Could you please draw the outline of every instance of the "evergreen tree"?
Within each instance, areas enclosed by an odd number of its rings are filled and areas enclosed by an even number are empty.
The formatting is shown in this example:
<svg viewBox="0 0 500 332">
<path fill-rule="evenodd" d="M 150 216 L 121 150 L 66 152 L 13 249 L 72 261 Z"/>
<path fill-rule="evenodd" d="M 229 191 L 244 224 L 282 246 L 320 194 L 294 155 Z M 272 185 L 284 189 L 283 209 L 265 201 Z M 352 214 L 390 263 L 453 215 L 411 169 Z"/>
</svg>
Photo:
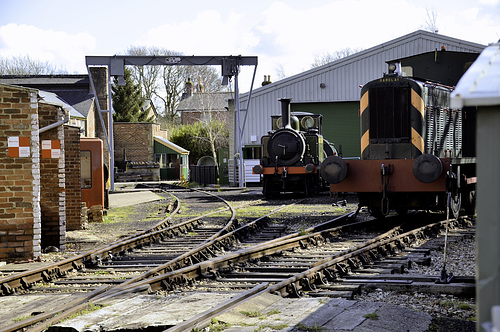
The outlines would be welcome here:
<svg viewBox="0 0 500 332">
<path fill-rule="evenodd" d="M 149 122 L 152 120 L 146 113 L 141 110 L 141 106 L 144 104 L 145 100 L 141 93 L 140 85 L 136 84 L 132 79 L 130 68 L 125 68 L 124 73 L 125 85 L 119 87 L 117 77 L 114 78 L 112 88 L 112 96 L 113 108 L 115 112 L 113 115 L 113 120 L 119 122 Z"/>
</svg>

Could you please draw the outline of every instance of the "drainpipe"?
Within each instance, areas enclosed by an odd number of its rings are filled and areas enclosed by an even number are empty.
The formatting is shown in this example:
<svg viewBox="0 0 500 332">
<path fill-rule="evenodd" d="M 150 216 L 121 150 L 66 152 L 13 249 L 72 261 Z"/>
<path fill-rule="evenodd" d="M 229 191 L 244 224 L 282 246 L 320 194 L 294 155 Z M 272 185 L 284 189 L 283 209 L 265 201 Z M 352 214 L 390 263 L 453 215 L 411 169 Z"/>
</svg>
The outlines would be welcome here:
<svg viewBox="0 0 500 332">
<path fill-rule="evenodd" d="M 49 130 L 57 127 L 69 122 L 69 119 L 64 119 L 66 120 L 62 120 L 49 125 L 39 129 L 39 133 L 42 133 Z"/>
</svg>

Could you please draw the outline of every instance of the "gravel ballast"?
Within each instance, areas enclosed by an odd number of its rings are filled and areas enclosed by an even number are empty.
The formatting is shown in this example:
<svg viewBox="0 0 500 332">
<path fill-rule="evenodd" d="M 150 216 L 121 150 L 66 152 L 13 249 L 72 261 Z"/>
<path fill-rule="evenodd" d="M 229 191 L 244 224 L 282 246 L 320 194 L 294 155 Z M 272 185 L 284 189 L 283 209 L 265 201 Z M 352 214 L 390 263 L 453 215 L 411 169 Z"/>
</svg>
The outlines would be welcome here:
<svg viewBox="0 0 500 332">
<path fill-rule="evenodd" d="M 465 298 L 459 298 L 449 295 L 431 295 L 420 293 L 411 294 L 391 292 L 376 289 L 366 290 L 355 300 L 371 302 L 382 302 L 400 306 L 413 310 L 427 313 L 434 317 L 434 323 L 428 331 L 449 331 L 475 331 L 475 299 Z M 161 207 L 171 199 L 165 194 L 165 200 L 161 201 L 136 205 L 127 213 L 120 216 L 121 220 L 110 225 L 102 224 L 91 224 L 88 230 L 78 231 L 72 234 L 68 232 L 69 249 L 77 251 L 81 248 L 82 238 L 98 238 L 100 242 L 111 239 L 110 230 L 120 230 L 121 236 L 155 223 L 165 214 Z M 356 208 L 356 200 L 352 197 L 348 198 L 346 204 L 333 204 L 335 200 L 326 193 L 319 196 L 312 205 L 310 201 L 303 203 L 297 203 L 291 214 L 285 213 L 280 214 L 278 218 L 287 218 L 288 228 L 290 232 L 298 231 L 311 225 L 330 219 L 335 215 L 339 215 Z M 447 246 L 446 271 L 456 276 L 475 276 L 475 238 L 458 239 L 454 237 L 453 242 L 449 242 Z M 266 208 L 278 207 L 296 198 L 292 196 L 287 196 L 273 200 L 265 201 L 258 187 L 243 192 L 231 190 L 219 193 L 235 205 L 239 202 L 245 202 L 262 199 Z M 443 252 L 439 250 L 431 250 L 431 266 L 420 266 L 414 264 L 408 273 L 424 274 L 439 276 L 443 267 Z M 358 218 L 372 218 L 366 211 L 361 211 Z M 146 217 L 143 221 L 138 218 L 141 214 Z M 108 215 L 113 215 L 111 210 Z M 239 218 L 244 222 L 244 218 Z"/>
</svg>

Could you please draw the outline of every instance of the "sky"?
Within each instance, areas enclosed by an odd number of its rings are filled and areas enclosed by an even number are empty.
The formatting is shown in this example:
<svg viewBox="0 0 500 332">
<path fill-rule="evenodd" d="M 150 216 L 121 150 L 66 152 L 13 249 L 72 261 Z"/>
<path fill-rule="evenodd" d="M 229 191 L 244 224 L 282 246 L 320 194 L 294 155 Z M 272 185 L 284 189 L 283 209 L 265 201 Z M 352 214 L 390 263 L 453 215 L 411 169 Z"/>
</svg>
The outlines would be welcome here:
<svg viewBox="0 0 500 332">
<path fill-rule="evenodd" d="M 284 0 L 280 1 L 266 0 L 241 1 L 235 0 L 186 0 L 182 1 L 154 0 L 0 0 L 0 57 L 25 56 L 48 63 L 71 74 L 86 74 L 85 56 L 125 54 L 130 47 L 157 47 L 179 52 L 185 55 L 229 55 L 258 56 L 258 61 L 255 88 L 259 86 L 265 75 L 271 75 L 271 82 L 283 76 L 291 76 L 310 69 L 315 58 L 344 49 L 366 49 L 427 27 L 430 17 L 434 13 L 439 34 L 485 45 L 500 41 L 500 0 Z M 253 66 L 241 67 L 239 84 L 242 92 L 249 89 L 253 72 Z"/>
</svg>

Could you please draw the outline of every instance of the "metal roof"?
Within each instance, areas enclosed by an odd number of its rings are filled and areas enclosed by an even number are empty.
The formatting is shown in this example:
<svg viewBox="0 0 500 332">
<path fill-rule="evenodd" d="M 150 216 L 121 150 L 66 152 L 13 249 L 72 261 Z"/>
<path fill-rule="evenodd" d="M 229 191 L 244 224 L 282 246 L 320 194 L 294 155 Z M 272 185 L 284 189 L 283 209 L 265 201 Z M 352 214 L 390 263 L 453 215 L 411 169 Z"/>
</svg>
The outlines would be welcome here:
<svg viewBox="0 0 500 332">
<path fill-rule="evenodd" d="M 461 108 L 465 106 L 487 106 L 500 105 L 500 42 L 489 46 L 484 50 L 460 80 L 451 96 L 451 107 L 456 108 Z"/>
<path fill-rule="evenodd" d="M 177 145 L 170 141 L 169 141 L 162 137 L 158 136 L 154 136 L 154 140 L 163 145 L 179 153 L 180 154 L 187 155 L 191 152 Z"/>
</svg>

